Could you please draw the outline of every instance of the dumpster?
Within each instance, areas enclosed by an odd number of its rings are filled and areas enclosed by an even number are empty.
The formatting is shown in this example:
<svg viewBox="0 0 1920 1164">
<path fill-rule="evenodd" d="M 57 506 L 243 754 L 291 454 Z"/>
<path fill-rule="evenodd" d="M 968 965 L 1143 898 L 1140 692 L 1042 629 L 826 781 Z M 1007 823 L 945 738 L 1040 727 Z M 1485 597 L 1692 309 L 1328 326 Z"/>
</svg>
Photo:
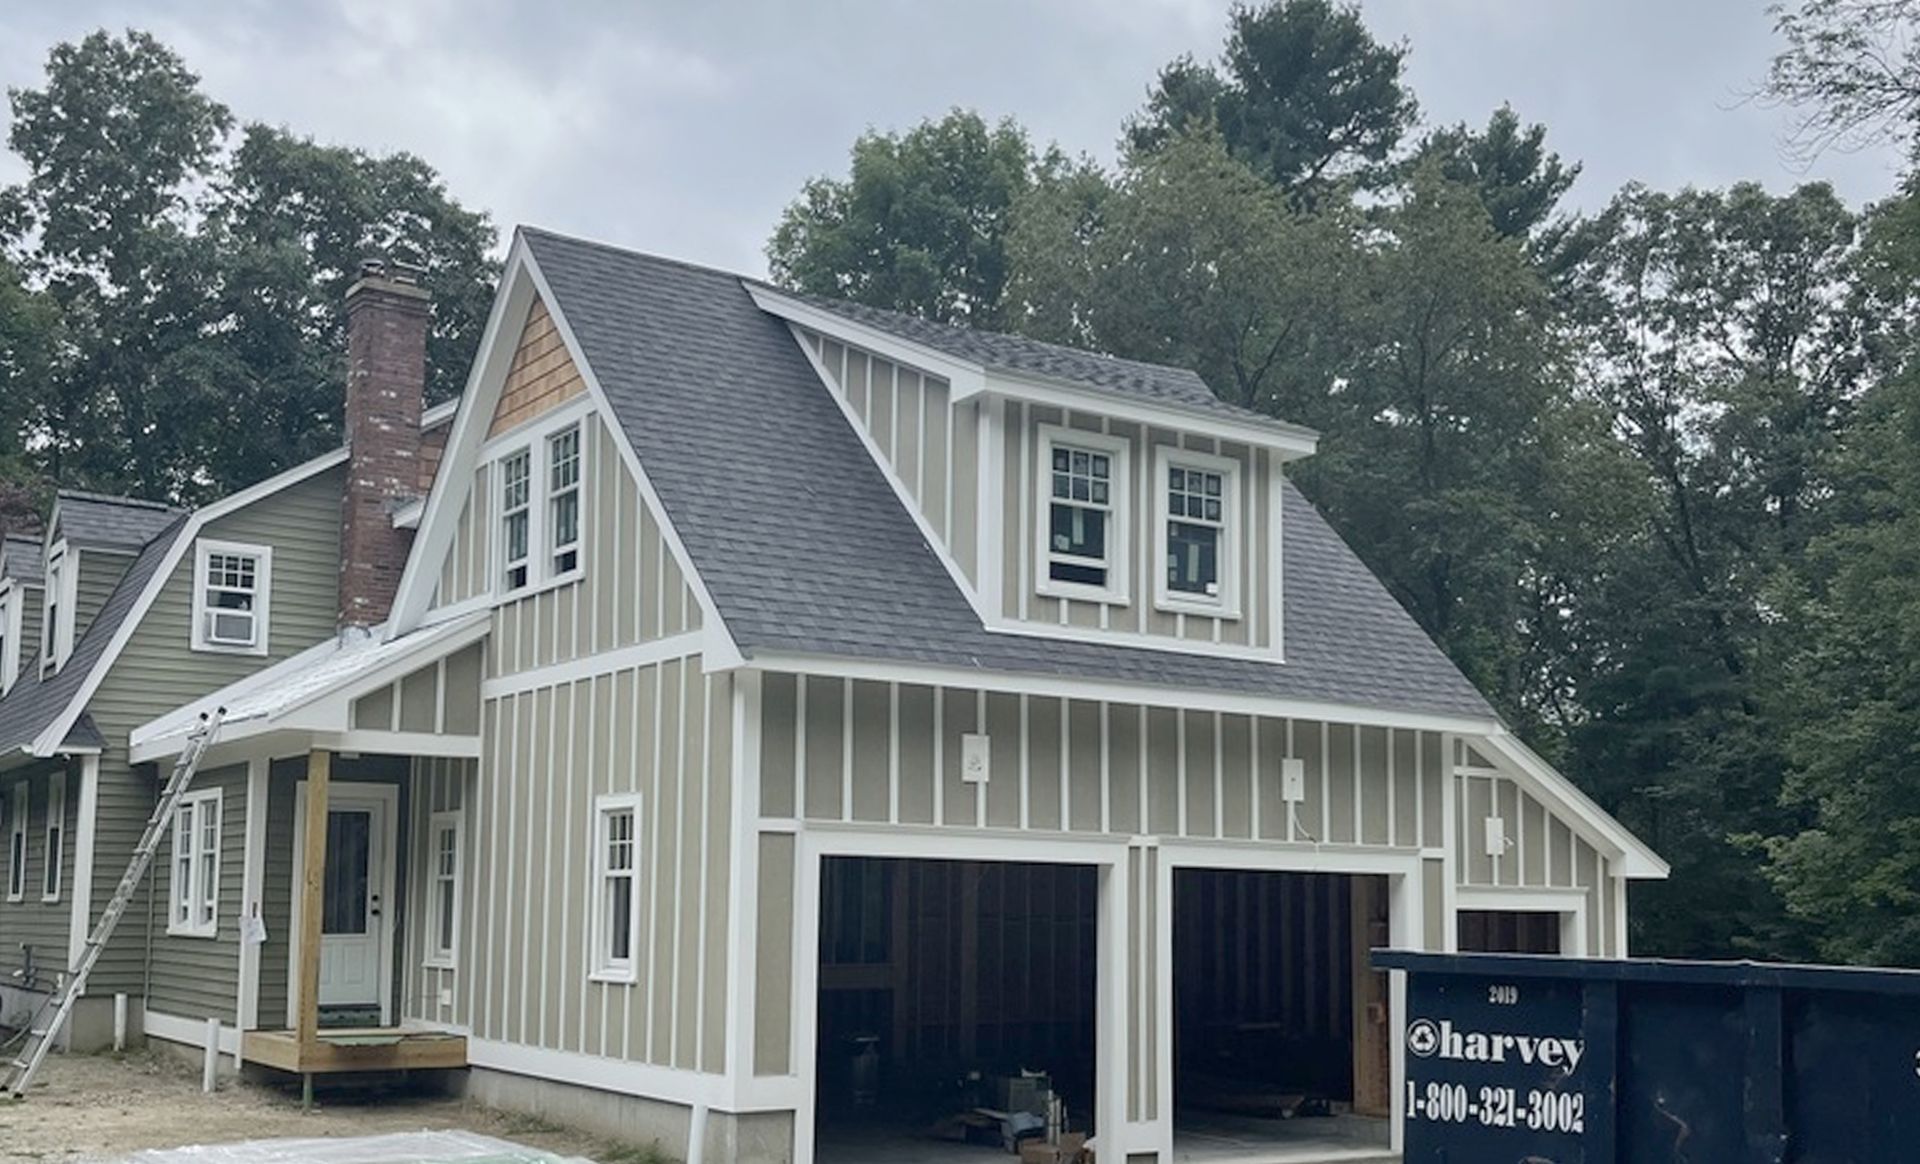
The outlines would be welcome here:
<svg viewBox="0 0 1920 1164">
<path fill-rule="evenodd" d="M 1920 1161 L 1920 972 L 1760 964 L 1414 953 L 1376 950 L 1375 968 L 1406 971 L 1404 1164 L 1883 1164 Z"/>
</svg>

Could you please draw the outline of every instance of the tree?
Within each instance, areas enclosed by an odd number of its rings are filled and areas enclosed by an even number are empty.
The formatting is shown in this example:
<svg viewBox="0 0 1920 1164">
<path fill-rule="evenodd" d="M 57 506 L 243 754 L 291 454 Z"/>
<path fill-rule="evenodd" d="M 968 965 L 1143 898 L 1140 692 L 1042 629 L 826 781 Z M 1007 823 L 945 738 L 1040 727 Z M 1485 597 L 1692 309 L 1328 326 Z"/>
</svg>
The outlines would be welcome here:
<svg viewBox="0 0 1920 1164">
<path fill-rule="evenodd" d="M 1902 192 L 1871 212 L 1861 257 L 1858 312 L 1877 321 L 1873 381 L 1833 458 L 1834 484 L 1821 502 L 1822 530 L 1780 574 L 1768 596 L 1780 622 L 1792 632 L 1792 650 L 1769 710 L 1783 722 L 1790 769 L 1784 789 L 1785 803 L 1806 815 L 1769 842 L 1769 872 L 1793 916 L 1813 933 L 1823 958 L 1920 967 L 1920 681 L 1920 426 L 1920 181 L 1910 176 Z"/>
<path fill-rule="evenodd" d="M 955 110 L 939 121 L 926 121 L 903 135 L 868 131 L 853 144 L 849 177 L 811 179 L 783 215 L 766 249 L 774 281 L 801 291 L 903 311 L 939 321 L 992 329 L 1002 327 L 1008 267 L 1006 244 L 1016 201 L 1029 187 L 1036 158 L 1025 131 L 1009 118 L 991 127 L 975 112 Z"/>
<path fill-rule="evenodd" d="M 1377 173 L 1416 121 L 1419 108 L 1403 79 L 1406 45 L 1382 45 L 1367 29 L 1357 6 L 1326 0 L 1273 0 L 1260 7 L 1237 5 L 1231 10 L 1229 34 L 1218 70 L 1182 57 L 1164 69 L 1143 111 L 1126 125 L 1123 144 L 1136 151 L 1150 152 L 1198 122 L 1216 125 L 1233 155 L 1299 201 L 1310 202 L 1333 180 Z"/>
<path fill-rule="evenodd" d="M 1793 155 L 1807 161 L 1830 148 L 1855 149 L 1886 139 L 1910 140 L 1920 111 L 1920 21 L 1920 0 L 1805 0 L 1796 10 L 1778 4 L 1771 8 L 1776 30 L 1788 46 L 1775 57 L 1762 92 L 1771 99 L 1801 110 L 1789 147 Z"/>
<path fill-rule="evenodd" d="M 1790 832 L 1795 814 L 1779 802 L 1785 759 L 1779 722 L 1766 700 L 1777 681 L 1778 622 L 1761 596 L 1776 570 L 1799 555 L 1818 528 L 1811 511 L 1833 489 L 1828 460 L 1851 415 L 1863 357 L 1858 322 L 1847 292 L 1855 250 L 1855 219 L 1824 186 L 1810 185 L 1779 198 L 1744 184 L 1723 192 L 1625 190 L 1594 224 L 1568 321 L 1580 345 L 1581 391 L 1605 409 L 1645 488 L 1646 521 L 1615 548 L 1606 577 L 1587 597 L 1590 624 L 1600 632 L 1580 700 L 1591 716 L 1571 732 L 1572 774 L 1675 863 L 1672 882 L 1643 891 L 1637 923 L 1645 947 L 1672 954 L 1800 953 L 1799 941 L 1746 838 Z"/>
<path fill-rule="evenodd" d="M 1324 349 L 1345 298 L 1342 274 L 1350 265 L 1353 227 L 1338 216 L 1313 216 L 1292 211 L 1281 194 L 1230 155 L 1217 133 L 1206 131 L 1172 138 L 1154 153 L 1134 156 L 1116 183 L 1091 196 L 1083 186 L 1064 185 L 1025 201 L 1014 236 L 1014 294 L 1027 319 L 1070 318 L 1072 327 L 1051 329 L 1046 337 L 1076 342 L 1122 356 L 1193 368 L 1225 399 L 1312 422 L 1331 374 Z"/>
<path fill-rule="evenodd" d="M 12 320 L 39 339 L 9 341 L 39 354 L 29 380 L 22 419 L 32 472 L 65 484 L 194 503 L 258 480 L 336 442 L 344 385 L 339 296 L 360 258 L 374 253 L 420 264 L 436 297 L 432 357 L 437 393 L 447 395 L 464 375 L 491 299 L 493 230 L 484 217 L 458 207 L 426 164 L 408 156 L 377 158 L 250 125 L 237 149 L 229 149 L 230 112 L 200 92 L 198 79 L 175 53 L 149 35 L 135 31 L 116 39 L 103 31 L 50 52 L 44 89 L 12 91 L 10 143 L 26 165 L 27 180 L 0 194 L 0 252 L 21 272 Z"/>
<path fill-rule="evenodd" d="M 1545 150 L 1546 127 L 1539 124 L 1524 126 L 1508 104 L 1494 111 L 1485 129 L 1476 132 L 1463 123 L 1431 132 L 1418 146 L 1415 164 L 1432 161 L 1448 179 L 1476 189 L 1497 234 L 1507 238 L 1526 238 L 1548 221 L 1559 201 L 1580 174 L 1580 164 L 1564 165 L 1558 155 Z"/>
</svg>

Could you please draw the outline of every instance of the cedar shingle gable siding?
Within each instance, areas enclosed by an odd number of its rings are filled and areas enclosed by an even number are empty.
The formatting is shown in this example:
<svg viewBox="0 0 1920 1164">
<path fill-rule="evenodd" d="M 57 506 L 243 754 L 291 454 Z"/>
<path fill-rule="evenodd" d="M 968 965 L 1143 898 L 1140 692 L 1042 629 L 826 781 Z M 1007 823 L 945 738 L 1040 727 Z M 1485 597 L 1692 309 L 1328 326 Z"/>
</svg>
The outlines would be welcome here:
<svg viewBox="0 0 1920 1164">
<path fill-rule="evenodd" d="M 499 435 L 537 417 L 586 392 L 584 381 L 568 354 L 563 341 L 545 304 L 536 299 L 529 313 L 489 430 L 489 436 Z"/>
</svg>

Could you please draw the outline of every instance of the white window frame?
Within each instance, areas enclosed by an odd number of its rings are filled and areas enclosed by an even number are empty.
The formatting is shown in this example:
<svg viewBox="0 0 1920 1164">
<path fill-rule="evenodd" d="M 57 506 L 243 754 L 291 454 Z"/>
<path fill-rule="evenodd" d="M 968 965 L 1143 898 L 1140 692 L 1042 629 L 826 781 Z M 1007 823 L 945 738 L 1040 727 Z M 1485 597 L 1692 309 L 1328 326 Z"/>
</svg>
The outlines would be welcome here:
<svg viewBox="0 0 1920 1164">
<path fill-rule="evenodd" d="M 544 509 L 547 520 L 543 536 L 546 560 L 543 564 L 553 581 L 576 577 L 581 573 L 584 536 L 586 452 L 584 426 L 577 421 L 554 428 L 542 436 Z M 570 486 L 557 487 L 553 476 L 560 463 L 555 451 L 556 444 L 571 432 L 573 438 L 574 477 Z M 563 544 L 555 540 L 558 535 L 557 509 L 561 499 L 571 494 L 575 506 L 573 539 Z M 572 566 L 561 569 L 557 561 L 563 553 L 572 553 Z"/>
<path fill-rule="evenodd" d="M 27 849 L 30 806 L 30 780 L 22 779 L 14 788 L 9 800 L 6 900 L 11 903 L 24 901 L 27 879 L 28 854 Z"/>
<path fill-rule="evenodd" d="M 221 844 L 223 826 L 221 789 L 213 788 L 189 793 L 181 800 L 172 823 L 169 852 L 168 935 L 212 939 L 218 933 Z M 187 877 L 182 885 L 180 848 L 183 837 L 188 841 Z M 210 852 L 202 846 L 210 814 L 215 842 Z"/>
<path fill-rule="evenodd" d="M 41 901 L 47 903 L 57 903 L 61 898 L 63 887 L 63 867 L 68 845 L 68 831 L 65 827 L 66 772 L 60 771 L 49 775 L 43 827 L 43 868 Z"/>
<path fill-rule="evenodd" d="M 644 852 L 644 811 L 640 794 L 620 794 L 596 797 L 591 834 L 594 839 L 591 900 L 593 913 L 590 927 L 589 976 L 590 981 L 631 984 L 638 981 L 641 899 L 645 887 L 642 875 Z M 629 900 L 629 947 L 627 959 L 612 959 L 608 948 L 611 936 L 607 923 L 611 906 L 609 884 L 614 874 L 608 867 L 609 819 L 625 812 L 632 816 L 631 866 L 625 874 L 632 884 Z"/>
<path fill-rule="evenodd" d="M 71 654 L 74 639 L 75 607 L 77 600 L 77 573 L 75 558 L 63 538 L 49 548 L 43 567 L 44 586 L 40 651 L 42 673 L 57 672 Z"/>
<path fill-rule="evenodd" d="M 538 464 L 529 445 L 504 451 L 496 460 L 488 479 L 498 491 L 499 515 L 497 526 L 498 562 L 495 581 L 499 593 L 510 595 L 531 591 L 537 576 L 534 565 L 536 514 L 538 496 Z M 508 480 L 505 472 L 508 462 L 525 458 L 524 496 L 518 504 L 509 507 L 506 495 Z M 507 529 L 510 520 L 517 517 L 526 521 L 525 552 L 520 558 L 509 557 Z M 521 567 L 526 571 L 524 580 L 516 584 L 508 582 L 508 571 Z"/>
<path fill-rule="evenodd" d="M 425 968 L 456 970 L 461 936 L 461 915 L 463 907 L 464 845 L 464 813 L 460 810 L 434 812 L 429 819 L 426 881 L 428 889 Z M 441 839 L 450 834 L 452 838 L 452 870 L 441 869 Z M 444 929 L 450 934 L 450 942 L 442 947 L 439 938 Z M 450 884 L 451 896 L 443 898 L 442 887 Z"/>
<path fill-rule="evenodd" d="M 1132 527 L 1135 521 L 1130 471 L 1131 444 L 1123 438 L 1045 424 L 1037 426 L 1036 455 L 1033 492 L 1034 534 L 1033 585 L 1042 596 L 1098 602 L 1122 607 L 1130 603 L 1130 575 Z M 1111 466 L 1107 540 L 1107 584 L 1102 586 L 1052 579 L 1050 569 L 1054 556 L 1050 539 L 1052 495 L 1052 454 L 1057 444 L 1108 455 Z"/>
<path fill-rule="evenodd" d="M 22 644 L 20 640 L 24 629 L 25 588 L 11 580 L 0 580 L 0 695 L 4 695 L 16 681 L 20 670 Z"/>
<path fill-rule="evenodd" d="M 1242 463 L 1235 459 L 1162 445 L 1156 450 L 1153 481 L 1154 600 L 1156 609 L 1172 613 L 1188 613 L 1226 619 L 1241 618 L 1240 576 L 1244 550 Z M 1222 477 L 1221 541 L 1219 551 L 1219 593 L 1213 597 L 1173 590 L 1167 585 L 1169 508 L 1168 503 L 1170 469 L 1177 467 L 1219 473 Z"/>
<path fill-rule="evenodd" d="M 515 600 L 581 579 L 584 575 L 593 502 L 590 486 L 593 471 L 590 411 L 564 407 L 512 431 L 484 452 L 494 512 L 492 531 L 493 593 L 498 600 Z M 578 481 L 574 488 L 579 499 L 575 541 L 568 547 L 551 545 L 554 492 L 552 485 L 554 439 L 569 429 L 577 430 Z M 504 468 L 506 460 L 525 453 L 528 463 L 526 583 L 508 586 L 505 526 L 509 515 L 504 506 Z M 563 548 L 571 548 L 575 564 L 568 570 L 555 570 L 555 558 Z"/>
<path fill-rule="evenodd" d="M 262 656 L 269 654 L 271 615 L 272 567 L 272 546 L 200 538 L 196 543 L 190 649 L 200 652 Z M 255 562 L 254 593 L 254 641 L 250 644 L 224 642 L 214 639 L 208 634 L 207 619 L 211 609 L 207 602 L 210 562 L 215 555 L 253 558 Z"/>
</svg>

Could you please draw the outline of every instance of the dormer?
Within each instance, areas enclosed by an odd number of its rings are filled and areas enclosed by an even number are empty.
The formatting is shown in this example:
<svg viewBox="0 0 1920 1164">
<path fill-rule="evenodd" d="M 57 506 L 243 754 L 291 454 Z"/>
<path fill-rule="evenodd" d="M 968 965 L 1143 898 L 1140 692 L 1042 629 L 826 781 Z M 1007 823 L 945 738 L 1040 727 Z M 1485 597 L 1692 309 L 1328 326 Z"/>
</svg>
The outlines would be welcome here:
<svg viewBox="0 0 1920 1164">
<path fill-rule="evenodd" d="M 35 654 L 38 642 L 43 588 L 43 557 L 40 539 L 15 535 L 0 541 L 0 695 L 10 690 L 20 673 L 23 663 Z"/>
<path fill-rule="evenodd" d="M 1190 371 L 1122 360 L 1015 337 L 952 328 L 870 308 L 817 301 L 750 284 L 757 305 L 786 321 L 816 370 L 989 630 L 1134 645 L 1271 661 L 1284 658 L 1281 581 L 1283 464 L 1313 452 L 1317 436 L 1311 431 L 1223 403 Z"/>
<path fill-rule="evenodd" d="M 58 493 L 41 548 L 42 595 L 37 648 L 43 675 L 59 671 L 105 601 L 140 551 L 179 517 L 181 512 L 159 502 L 65 490 Z"/>
</svg>

